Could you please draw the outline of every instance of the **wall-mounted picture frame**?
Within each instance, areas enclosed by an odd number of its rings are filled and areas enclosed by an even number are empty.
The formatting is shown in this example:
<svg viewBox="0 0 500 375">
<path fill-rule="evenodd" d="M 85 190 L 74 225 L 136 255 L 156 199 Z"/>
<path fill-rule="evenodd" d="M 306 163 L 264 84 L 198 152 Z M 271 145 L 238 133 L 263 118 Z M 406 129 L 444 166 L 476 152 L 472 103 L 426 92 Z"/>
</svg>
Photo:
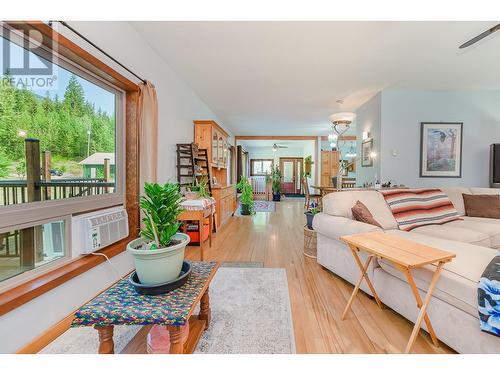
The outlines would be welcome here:
<svg viewBox="0 0 500 375">
<path fill-rule="evenodd" d="M 420 177 L 434 177 L 461 178 L 462 170 L 462 145 L 463 123 L 459 122 L 421 122 L 421 129 L 420 158 Z"/>
<path fill-rule="evenodd" d="M 342 176 L 348 176 L 349 170 L 348 171 L 349 165 L 349 161 L 347 160 L 341 160 L 341 164 Z"/>
<path fill-rule="evenodd" d="M 364 141 L 363 141 L 361 149 L 361 166 L 364 167 L 372 167 L 373 165 L 373 159 L 371 156 L 373 148 L 373 139 L 369 139 Z"/>
</svg>

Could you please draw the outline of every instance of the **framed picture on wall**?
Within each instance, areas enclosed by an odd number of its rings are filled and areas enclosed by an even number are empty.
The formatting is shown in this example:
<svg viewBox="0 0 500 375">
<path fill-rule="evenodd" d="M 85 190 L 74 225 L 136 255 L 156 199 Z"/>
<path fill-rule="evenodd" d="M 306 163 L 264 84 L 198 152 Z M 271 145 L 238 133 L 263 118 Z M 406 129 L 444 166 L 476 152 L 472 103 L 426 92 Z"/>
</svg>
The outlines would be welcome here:
<svg viewBox="0 0 500 375">
<path fill-rule="evenodd" d="M 365 140 L 362 144 L 361 153 L 361 166 L 364 167 L 372 167 L 373 165 L 373 160 L 371 156 L 371 155 L 373 148 L 373 139 L 367 139 L 369 140 Z"/>
<path fill-rule="evenodd" d="M 348 160 L 341 160 L 341 164 L 342 176 L 348 176 L 349 171 L 348 168 L 349 164 Z"/>
<path fill-rule="evenodd" d="M 422 122 L 421 127 L 420 162 L 420 177 L 443 177 L 460 178 L 462 166 L 462 139 L 463 123 L 442 123 Z"/>
</svg>

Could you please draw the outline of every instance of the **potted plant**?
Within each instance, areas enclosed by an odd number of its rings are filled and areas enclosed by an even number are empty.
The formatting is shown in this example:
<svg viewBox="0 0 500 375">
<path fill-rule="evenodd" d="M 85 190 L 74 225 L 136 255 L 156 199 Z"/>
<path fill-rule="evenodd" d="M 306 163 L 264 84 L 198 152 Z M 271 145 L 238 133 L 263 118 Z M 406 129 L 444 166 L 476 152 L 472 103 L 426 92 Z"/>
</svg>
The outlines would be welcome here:
<svg viewBox="0 0 500 375">
<path fill-rule="evenodd" d="M 314 216 L 319 212 L 320 212 L 318 207 L 317 204 L 318 203 L 312 202 L 309 209 L 305 212 L 307 223 L 307 227 L 312 230 L 313 229 L 312 225 Z"/>
<path fill-rule="evenodd" d="M 237 185 L 237 189 L 241 192 L 240 202 L 241 208 L 241 215 L 251 215 L 254 210 L 254 206 L 253 193 L 251 185 L 249 181 L 245 176 L 241 176 L 241 178 Z"/>
<path fill-rule="evenodd" d="M 199 181 L 195 178 L 192 184 L 188 187 L 188 191 L 185 194 L 186 199 L 197 199 L 201 197 L 202 198 L 209 198 L 210 196 L 209 190 L 207 184 L 208 186 L 208 181 L 206 177 L 204 177 Z"/>
<path fill-rule="evenodd" d="M 271 182 L 273 198 L 273 201 L 277 202 L 280 201 L 281 195 L 281 177 L 282 177 L 280 169 L 276 165 L 276 167 L 273 166 L 271 170 Z"/>
<path fill-rule="evenodd" d="M 131 241 L 127 246 L 127 251 L 133 255 L 137 274 L 141 283 L 145 285 L 163 284 L 175 279 L 179 276 L 183 264 L 185 248 L 190 240 L 188 235 L 181 233 L 177 233 L 181 223 L 177 220 L 178 216 L 183 210 L 180 205 L 182 198 L 176 183 L 167 183 L 163 185 L 146 183 L 144 189 L 145 194 L 140 197 L 140 207 L 144 216 L 143 221 L 144 227 L 140 233 L 140 238 Z"/>
</svg>

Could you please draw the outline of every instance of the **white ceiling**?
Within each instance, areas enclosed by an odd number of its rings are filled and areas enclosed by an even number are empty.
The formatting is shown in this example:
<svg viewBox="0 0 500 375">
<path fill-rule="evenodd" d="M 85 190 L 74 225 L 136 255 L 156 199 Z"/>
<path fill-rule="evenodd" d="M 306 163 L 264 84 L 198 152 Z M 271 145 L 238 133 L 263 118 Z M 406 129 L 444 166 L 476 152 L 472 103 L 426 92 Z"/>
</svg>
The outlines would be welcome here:
<svg viewBox="0 0 500 375">
<path fill-rule="evenodd" d="M 459 45 L 497 23 L 495 22 L 333 22 L 133 22 L 133 26 L 162 57 L 197 93 L 235 135 L 315 135 L 326 134 L 329 114 L 339 111 L 354 110 L 380 90 L 398 88 L 440 90 L 500 89 L 500 31 L 466 50 L 458 50 Z M 336 103 L 339 98 L 345 100 L 343 105 Z"/>
</svg>

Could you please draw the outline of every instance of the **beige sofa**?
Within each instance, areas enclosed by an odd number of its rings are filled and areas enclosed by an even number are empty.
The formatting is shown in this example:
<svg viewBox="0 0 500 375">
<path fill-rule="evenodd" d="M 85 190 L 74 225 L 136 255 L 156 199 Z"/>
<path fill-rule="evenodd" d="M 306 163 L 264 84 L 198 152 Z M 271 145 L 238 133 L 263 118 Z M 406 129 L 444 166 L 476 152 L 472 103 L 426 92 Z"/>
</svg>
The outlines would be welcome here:
<svg viewBox="0 0 500 375">
<path fill-rule="evenodd" d="M 339 276 L 354 284 L 360 278 L 360 272 L 348 247 L 338 239 L 343 235 L 375 231 L 382 231 L 455 253 L 457 257 L 445 266 L 428 309 L 433 326 L 440 340 L 460 353 L 500 353 L 500 338 L 480 331 L 477 307 L 477 283 L 482 273 L 500 247 L 500 219 L 475 218 L 464 216 L 464 220 L 452 222 L 441 225 L 431 225 L 417 228 L 409 232 L 401 231 L 382 195 L 376 191 L 343 191 L 329 194 L 323 198 L 323 212 L 316 215 L 312 224 L 318 235 L 318 262 Z M 389 263 L 383 260 L 373 263 L 367 272 L 380 298 L 385 304 L 410 320 L 415 322 L 418 312 L 413 295 L 404 275 Z M 462 193 L 469 194 L 500 194 L 500 189 L 470 188 L 442 188 L 450 198 L 460 215 L 465 215 Z M 351 209 L 358 199 L 363 202 L 383 228 L 359 222 L 353 220 Z M 415 270 L 413 274 L 421 295 L 425 295 L 433 270 L 431 265 L 425 268 Z M 364 281 L 360 289 L 372 294 Z M 360 253 L 362 260 L 366 260 L 366 254 Z"/>
</svg>

